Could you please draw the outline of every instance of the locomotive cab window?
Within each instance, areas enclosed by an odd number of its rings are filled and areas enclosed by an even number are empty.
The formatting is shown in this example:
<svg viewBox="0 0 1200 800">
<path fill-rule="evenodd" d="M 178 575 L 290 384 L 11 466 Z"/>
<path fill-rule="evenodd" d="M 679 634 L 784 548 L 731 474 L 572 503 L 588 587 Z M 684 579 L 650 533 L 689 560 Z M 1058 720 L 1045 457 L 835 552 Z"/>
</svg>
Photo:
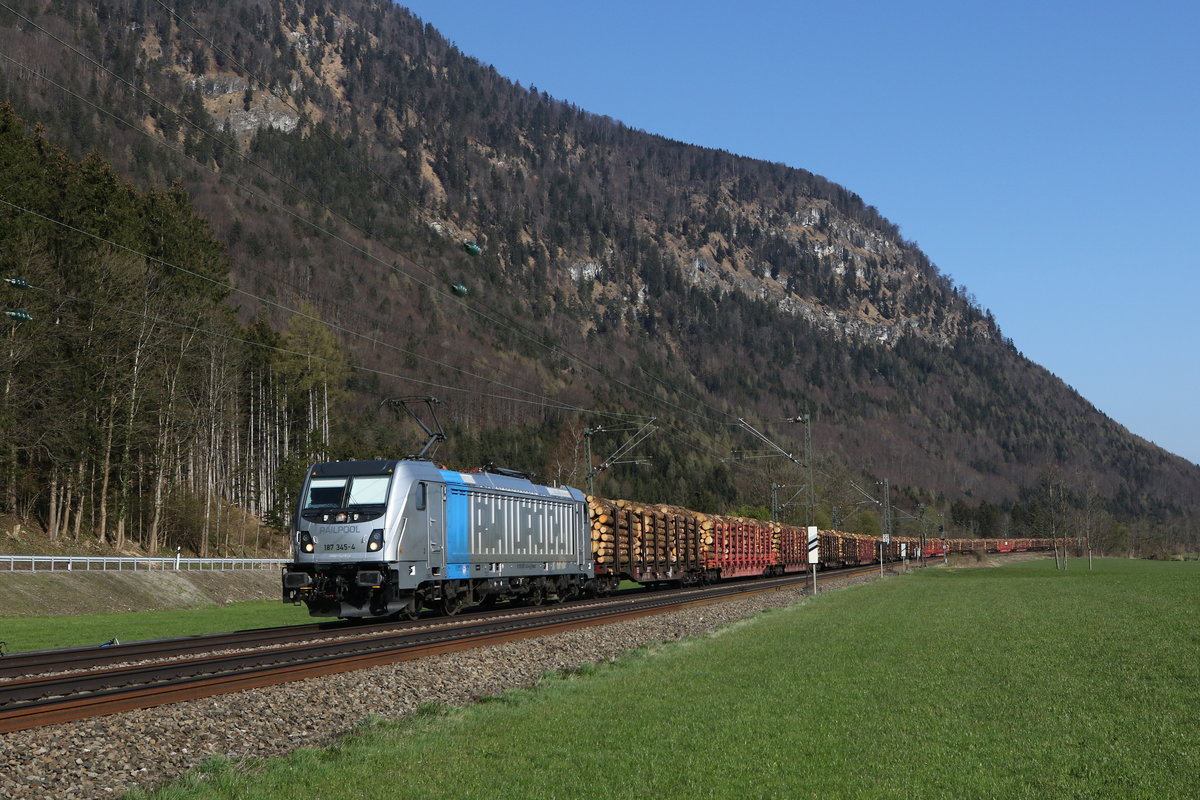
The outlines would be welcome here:
<svg viewBox="0 0 1200 800">
<path fill-rule="evenodd" d="M 416 510 L 423 511 L 427 509 L 427 496 L 428 490 L 426 482 L 419 482 L 417 485 Z"/>
<path fill-rule="evenodd" d="M 390 476 L 381 476 L 327 477 L 313 478 L 310 483 L 304 510 L 355 508 L 386 505 Z"/>
<path fill-rule="evenodd" d="M 359 476 L 352 480 L 347 507 L 356 507 L 372 505 L 385 505 L 390 480 L 390 476 Z"/>
<path fill-rule="evenodd" d="M 334 508 L 340 507 L 344 496 L 348 478 L 342 477 L 340 478 L 315 478 L 311 481 L 305 507 L 307 509 Z"/>
</svg>

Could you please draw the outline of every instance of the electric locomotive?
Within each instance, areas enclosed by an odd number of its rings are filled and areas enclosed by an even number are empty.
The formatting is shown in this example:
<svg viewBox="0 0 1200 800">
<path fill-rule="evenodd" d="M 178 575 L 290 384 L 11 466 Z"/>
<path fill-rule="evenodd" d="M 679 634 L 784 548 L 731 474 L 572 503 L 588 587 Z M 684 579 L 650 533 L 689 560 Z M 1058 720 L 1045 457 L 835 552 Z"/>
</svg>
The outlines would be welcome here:
<svg viewBox="0 0 1200 800">
<path fill-rule="evenodd" d="M 283 568 L 283 600 L 307 605 L 312 616 L 360 617 L 367 616 L 415 617 L 424 607 L 449 615 L 468 605 L 518 599 L 537 605 L 547 599 L 565 599 L 595 588 L 587 504 L 579 489 L 536 485 L 523 474 L 505 470 L 462 472 L 441 469 L 428 460 L 409 459 L 317 463 L 310 468 L 298 503 L 293 526 L 293 560 Z"/>
</svg>

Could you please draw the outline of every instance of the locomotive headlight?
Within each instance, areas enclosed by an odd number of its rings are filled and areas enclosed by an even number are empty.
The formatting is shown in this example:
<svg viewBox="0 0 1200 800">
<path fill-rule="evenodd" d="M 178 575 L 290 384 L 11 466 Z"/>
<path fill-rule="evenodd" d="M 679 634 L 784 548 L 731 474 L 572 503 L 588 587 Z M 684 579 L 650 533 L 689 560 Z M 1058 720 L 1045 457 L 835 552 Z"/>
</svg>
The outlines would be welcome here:
<svg viewBox="0 0 1200 800">
<path fill-rule="evenodd" d="M 367 550 L 373 552 L 382 549 L 384 533 L 383 529 L 374 529 L 370 535 L 367 542 Z"/>
<path fill-rule="evenodd" d="M 299 541 L 302 552 L 312 553 L 315 549 L 315 541 L 312 536 L 308 531 L 302 531 L 299 536 Z"/>
</svg>

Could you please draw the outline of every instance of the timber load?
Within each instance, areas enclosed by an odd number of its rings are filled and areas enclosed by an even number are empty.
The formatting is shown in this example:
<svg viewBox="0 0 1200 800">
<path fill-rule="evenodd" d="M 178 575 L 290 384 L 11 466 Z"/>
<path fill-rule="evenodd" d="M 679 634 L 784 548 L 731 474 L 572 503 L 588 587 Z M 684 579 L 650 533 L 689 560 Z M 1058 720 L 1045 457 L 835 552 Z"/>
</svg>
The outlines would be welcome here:
<svg viewBox="0 0 1200 800">
<path fill-rule="evenodd" d="M 645 584 L 670 582 L 697 583 L 732 577 L 771 575 L 808 570 L 807 528 L 748 518 L 706 514 L 670 504 L 650 504 L 588 496 L 592 554 L 597 576 L 607 576 L 613 586 L 622 578 Z M 828 568 L 880 563 L 914 559 L 922 555 L 920 538 L 893 535 L 886 544 L 878 536 L 834 530 L 818 531 L 819 563 Z M 942 555 L 942 546 L 951 553 L 982 549 L 996 552 L 1050 548 L 1052 541 L 1033 539 L 1009 540 L 934 540 L 926 544 L 925 556 Z"/>
<path fill-rule="evenodd" d="M 622 576 L 644 583 L 685 580 L 687 576 L 701 577 L 714 549 L 715 538 L 709 516 L 676 506 L 643 504 L 628 501 L 589 497 L 592 549 L 597 573 Z"/>
</svg>

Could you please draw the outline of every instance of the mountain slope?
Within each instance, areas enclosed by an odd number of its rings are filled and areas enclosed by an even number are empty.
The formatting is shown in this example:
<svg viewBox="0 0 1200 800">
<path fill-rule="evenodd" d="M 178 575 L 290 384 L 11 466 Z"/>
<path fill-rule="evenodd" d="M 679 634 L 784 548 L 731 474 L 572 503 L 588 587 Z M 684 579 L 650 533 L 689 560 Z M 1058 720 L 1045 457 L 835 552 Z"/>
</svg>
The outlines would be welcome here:
<svg viewBox="0 0 1200 800">
<path fill-rule="evenodd" d="M 456 459 L 502 455 L 545 474 L 578 481 L 579 430 L 596 419 L 578 408 L 655 415 L 666 429 L 644 447 L 660 469 L 605 475 L 605 492 L 681 502 L 762 502 L 767 482 L 794 480 L 775 463 L 763 471 L 720 464 L 730 449 L 754 446 L 736 419 L 778 420 L 811 410 L 817 451 L 911 489 L 912 500 L 1013 503 L 1051 467 L 1097 488 L 1119 514 L 1200 508 L 1200 469 L 1130 434 L 1057 379 L 1016 352 L 994 321 L 873 208 L 851 192 L 807 171 L 665 140 L 519 86 L 460 52 L 418 19 L 384 1 L 298 2 L 239 0 L 189 3 L 177 16 L 160 5 L 130 2 L 31 4 L 0 17 L 3 96 L 76 154 L 95 147 L 143 185 L 181 181 L 227 247 L 243 321 L 261 315 L 278 327 L 306 300 L 339 328 L 363 396 L 433 391 L 446 400 Z M 346 453 L 368 445 L 352 430 L 344 430 Z M 461 249 L 464 241 L 478 241 L 483 253 L 474 259 Z M 776 428 L 773 435 L 797 442 L 797 428 Z M 446 291 L 456 281 L 470 289 L 465 300 Z"/>
</svg>

